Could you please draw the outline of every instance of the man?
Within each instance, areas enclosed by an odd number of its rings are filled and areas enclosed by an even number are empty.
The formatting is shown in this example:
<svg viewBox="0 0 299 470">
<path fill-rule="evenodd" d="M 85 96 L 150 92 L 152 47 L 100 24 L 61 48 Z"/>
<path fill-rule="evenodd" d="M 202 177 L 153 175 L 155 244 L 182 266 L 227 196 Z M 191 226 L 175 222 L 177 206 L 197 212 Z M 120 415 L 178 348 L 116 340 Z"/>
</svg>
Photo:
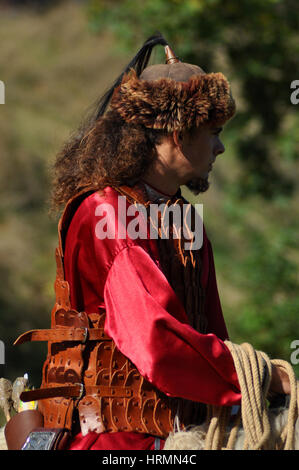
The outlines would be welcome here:
<svg viewBox="0 0 299 470">
<path fill-rule="evenodd" d="M 180 185 L 187 185 L 195 194 L 208 190 L 208 179 L 216 158 L 225 151 L 219 136 L 223 126 L 235 113 L 235 104 L 226 78 L 220 73 L 206 74 L 200 67 L 179 61 L 161 35 L 150 38 L 101 101 L 96 116 L 80 133 L 63 148 L 56 161 L 53 200 L 55 208 L 67 204 L 59 226 L 60 244 L 57 257 L 56 304 L 52 312 L 51 331 L 31 333 L 31 339 L 48 339 L 49 353 L 43 369 L 43 382 L 40 390 L 35 391 L 35 398 L 44 398 L 38 403 L 46 428 L 66 428 L 72 431 L 68 449 L 160 449 L 176 418 L 182 426 L 201 423 L 205 415 L 205 404 L 239 405 L 241 397 L 238 380 L 231 355 L 224 342 L 228 337 L 217 290 L 212 249 L 204 228 L 202 243 L 194 249 L 190 235 L 194 226 L 198 230 L 198 215 L 181 196 Z M 164 44 L 166 51 L 166 64 L 147 67 L 151 49 L 156 44 Z M 189 210 L 192 216 L 169 223 L 169 209 Z M 287 386 L 276 370 L 273 375 L 272 390 L 288 392 Z M 141 207 L 146 211 L 136 220 L 134 209 Z M 159 204 L 164 210 L 153 214 L 150 210 Z"/>
</svg>

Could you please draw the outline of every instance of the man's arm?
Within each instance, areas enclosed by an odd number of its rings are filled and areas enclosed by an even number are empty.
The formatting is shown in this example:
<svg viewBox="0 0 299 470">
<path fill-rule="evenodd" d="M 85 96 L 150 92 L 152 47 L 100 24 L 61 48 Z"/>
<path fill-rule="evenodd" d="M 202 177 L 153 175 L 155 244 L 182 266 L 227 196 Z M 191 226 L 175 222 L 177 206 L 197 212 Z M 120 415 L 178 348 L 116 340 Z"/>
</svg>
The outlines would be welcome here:
<svg viewBox="0 0 299 470">
<path fill-rule="evenodd" d="M 167 395 L 180 397 L 195 401 L 218 405 L 231 405 L 240 403 L 240 394 L 238 381 L 231 355 L 223 341 L 213 334 L 200 334 L 190 326 L 184 309 L 164 275 L 146 251 L 137 245 L 122 250 L 115 258 L 107 278 L 104 293 L 106 309 L 106 318 L 105 329 L 107 334 L 111 336 L 122 353 L 131 360 L 146 379 Z"/>
</svg>

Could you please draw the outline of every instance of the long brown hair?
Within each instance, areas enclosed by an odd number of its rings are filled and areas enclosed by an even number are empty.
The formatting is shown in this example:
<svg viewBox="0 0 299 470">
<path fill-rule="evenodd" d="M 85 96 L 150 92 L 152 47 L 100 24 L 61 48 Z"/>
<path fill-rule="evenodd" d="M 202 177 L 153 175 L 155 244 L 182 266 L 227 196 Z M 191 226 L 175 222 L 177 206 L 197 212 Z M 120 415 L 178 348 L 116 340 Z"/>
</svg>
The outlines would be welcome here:
<svg viewBox="0 0 299 470">
<path fill-rule="evenodd" d="M 91 128 L 85 130 L 83 134 L 79 134 L 66 143 L 57 156 L 53 170 L 53 188 L 51 198 L 51 212 L 58 212 L 70 198 L 83 189 L 87 188 L 98 190 L 110 185 L 118 186 L 123 184 L 132 185 L 142 178 L 156 156 L 156 146 L 165 132 L 156 130 L 147 129 L 143 126 L 128 124 L 114 111 L 109 111 L 103 116 L 97 120 Z"/>
<path fill-rule="evenodd" d="M 125 73 L 134 68 L 138 77 L 146 67 L 149 61 L 153 47 L 159 44 L 164 46 L 168 44 L 160 32 L 146 40 L 142 47 L 109 89 L 100 99 L 96 105 L 96 109 L 69 140 L 63 146 L 57 156 L 53 167 L 52 188 L 50 203 L 50 212 L 59 211 L 71 197 L 84 188 L 89 188 L 97 190 L 109 185 L 134 184 L 146 171 L 156 155 L 155 145 L 165 132 L 148 129 L 141 125 L 133 125 L 125 122 L 116 111 L 107 110 L 115 89 L 120 84 Z"/>
</svg>

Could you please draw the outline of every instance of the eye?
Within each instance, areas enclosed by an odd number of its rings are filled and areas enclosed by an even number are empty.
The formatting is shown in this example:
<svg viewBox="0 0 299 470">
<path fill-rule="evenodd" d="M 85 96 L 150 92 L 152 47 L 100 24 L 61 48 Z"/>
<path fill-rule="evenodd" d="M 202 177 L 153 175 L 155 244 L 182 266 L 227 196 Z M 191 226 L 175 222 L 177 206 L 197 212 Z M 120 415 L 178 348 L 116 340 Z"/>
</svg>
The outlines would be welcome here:
<svg viewBox="0 0 299 470">
<path fill-rule="evenodd" d="M 220 128 L 215 128 L 212 133 L 214 135 L 219 136 L 222 131 L 222 130 L 221 126 Z"/>
</svg>

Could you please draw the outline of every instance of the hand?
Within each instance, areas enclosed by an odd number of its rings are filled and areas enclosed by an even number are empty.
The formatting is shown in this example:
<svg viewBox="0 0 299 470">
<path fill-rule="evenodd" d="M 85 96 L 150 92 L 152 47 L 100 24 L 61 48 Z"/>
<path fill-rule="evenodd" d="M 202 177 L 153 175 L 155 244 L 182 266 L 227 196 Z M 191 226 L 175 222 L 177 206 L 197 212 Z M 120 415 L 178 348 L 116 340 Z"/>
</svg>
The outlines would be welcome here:
<svg viewBox="0 0 299 470">
<path fill-rule="evenodd" d="M 272 363 L 272 376 L 270 384 L 269 391 L 278 394 L 290 394 L 291 390 L 288 374 L 285 372 L 286 371 L 277 365 L 273 365 Z"/>
</svg>

